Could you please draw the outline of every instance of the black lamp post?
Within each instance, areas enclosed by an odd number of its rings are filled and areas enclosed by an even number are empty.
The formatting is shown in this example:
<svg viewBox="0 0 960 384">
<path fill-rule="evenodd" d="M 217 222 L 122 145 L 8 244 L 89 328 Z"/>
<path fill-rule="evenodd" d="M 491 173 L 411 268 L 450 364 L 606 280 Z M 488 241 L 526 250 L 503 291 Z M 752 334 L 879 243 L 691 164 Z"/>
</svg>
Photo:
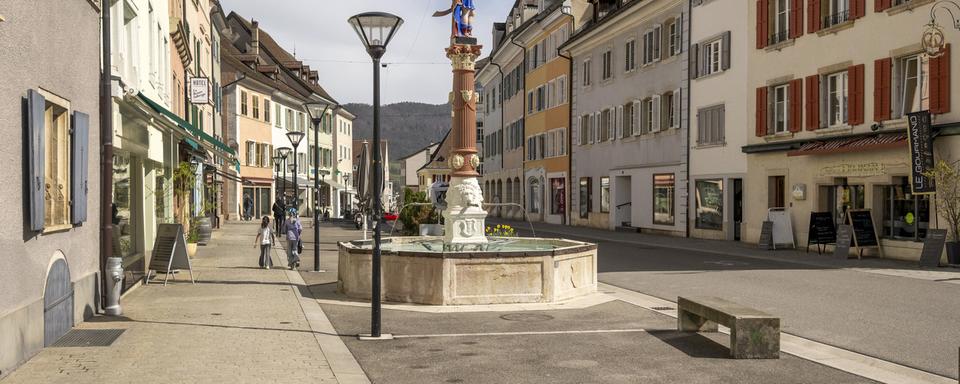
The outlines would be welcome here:
<svg viewBox="0 0 960 384">
<path fill-rule="evenodd" d="M 276 149 L 284 164 L 280 167 L 283 169 L 283 176 L 281 188 L 281 192 L 283 207 L 285 211 L 286 209 L 287 200 L 285 193 L 286 188 L 287 160 L 288 156 L 292 149 L 288 147 L 280 147 Z"/>
<path fill-rule="evenodd" d="M 320 240 L 319 217 L 320 177 L 319 178 L 320 158 L 320 154 L 319 139 L 320 127 L 326 114 L 330 107 L 330 103 L 323 101 L 314 101 L 303 104 L 307 110 L 314 127 L 314 191 L 316 192 L 314 208 L 314 272 L 321 272 L 320 265 L 320 253 L 319 238 Z"/>
<path fill-rule="evenodd" d="M 291 131 L 286 134 L 293 147 L 294 158 L 293 169 L 294 193 L 294 207 L 297 212 L 298 217 L 299 215 L 299 196 L 298 173 L 298 158 L 297 149 L 301 141 L 305 135 L 303 132 L 295 131 Z"/>
<path fill-rule="evenodd" d="M 381 228 L 379 222 L 382 218 L 381 208 L 382 178 L 381 142 L 380 135 L 380 60 L 385 53 L 388 44 L 404 21 L 399 17 L 388 13 L 378 12 L 369 12 L 353 16 L 348 20 L 360 38 L 373 61 L 373 92 L 373 160 L 372 181 L 373 197 L 371 214 L 375 221 L 374 226 L 374 236 L 372 262 L 372 281 L 371 328 L 370 339 L 381 339 L 381 313 Z M 361 339 L 368 338 L 361 335 Z"/>
</svg>

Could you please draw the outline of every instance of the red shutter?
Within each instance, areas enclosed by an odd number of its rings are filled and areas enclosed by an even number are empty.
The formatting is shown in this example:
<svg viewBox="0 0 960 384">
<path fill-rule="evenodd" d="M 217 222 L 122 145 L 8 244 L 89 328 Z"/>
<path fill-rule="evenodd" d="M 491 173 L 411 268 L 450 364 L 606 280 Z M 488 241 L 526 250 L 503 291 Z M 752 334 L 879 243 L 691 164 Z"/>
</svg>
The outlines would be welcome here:
<svg viewBox="0 0 960 384">
<path fill-rule="evenodd" d="M 951 110 L 950 85 L 950 44 L 947 44 L 939 57 L 931 59 L 929 63 L 930 75 L 930 112 L 936 114 L 942 114 L 947 113 Z"/>
<path fill-rule="evenodd" d="M 889 58 L 875 60 L 875 68 L 874 72 L 875 76 L 874 85 L 874 121 L 879 122 L 891 119 L 891 71 L 892 59 Z"/>
<path fill-rule="evenodd" d="M 795 133 L 802 131 L 802 119 L 803 115 L 802 111 L 803 101 L 803 79 L 797 79 L 790 81 L 788 90 L 790 95 L 789 106 L 790 110 L 789 111 L 789 131 Z"/>
<path fill-rule="evenodd" d="M 803 0 L 791 0 L 790 38 L 798 38 L 804 34 L 803 23 L 804 18 L 803 7 Z"/>
<path fill-rule="evenodd" d="M 767 88 L 765 87 L 759 87 L 756 91 L 756 137 L 763 137 L 767 135 Z"/>
<path fill-rule="evenodd" d="M 807 5 L 807 22 L 808 20 L 807 29 L 807 33 L 814 33 L 820 30 L 821 23 L 820 22 L 820 0 L 808 0 Z"/>
<path fill-rule="evenodd" d="M 865 0 L 850 0 L 850 18 L 855 19 L 863 17 L 865 13 L 866 4 L 865 6 Z"/>
<path fill-rule="evenodd" d="M 864 123 L 864 64 L 853 66 L 848 69 L 848 124 L 852 126 Z"/>
<path fill-rule="evenodd" d="M 806 103 L 806 129 L 809 131 L 814 131 L 820 128 L 820 109 L 819 102 L 820 98 L 819 81 L 819 75 L 811 75 L 806 78 L 806 90 L 807 94 Z"/>
<path fill-rule="evenodd" d="M 881 12 L 891 7 L 891 0 L 875 0 L 875 12 Z"/>
<path fill-rule="evenodd" d="M 769 12 L 768 5 L 768 0 L 757 0 L 756 40 L 756 45 L 757 49 L 761 49 L 767 46 L 769 29 L 768 24 Z"/>
</svg>

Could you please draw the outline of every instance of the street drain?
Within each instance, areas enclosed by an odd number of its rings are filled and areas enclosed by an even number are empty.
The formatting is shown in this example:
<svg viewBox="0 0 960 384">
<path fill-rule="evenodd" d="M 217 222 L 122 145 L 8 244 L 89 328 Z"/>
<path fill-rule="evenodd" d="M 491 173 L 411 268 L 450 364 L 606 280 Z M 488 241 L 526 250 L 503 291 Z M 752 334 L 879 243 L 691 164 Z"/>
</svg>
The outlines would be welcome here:
<svg viewBox="0 0 960 384">
<path fill-rule="evenodd" d="M 650 309 L 658 311 L 665 311 L 672 310 L 675 308 L 665 306 L 662 306 L 658 307 L 651 307 Z"/>
<path fill-rule="evenodd" d="M 499 317 L 503 320 L 509 321 L 530 322 L 537 322 L 553 320 L 555 318 L 552 316 L 543 314 L 527 313 L 515 313 L 511 314 L 506 314 Z"/>
<path fill-rule="evenodd" d="M 52 345 L 52 347 L 64 348 L 71 347 L 108 347 L 112 345 L 118 337 L 119 337 L 126 331 L 123 329 L 76 329 L 69 332 Z"/>
</svg>

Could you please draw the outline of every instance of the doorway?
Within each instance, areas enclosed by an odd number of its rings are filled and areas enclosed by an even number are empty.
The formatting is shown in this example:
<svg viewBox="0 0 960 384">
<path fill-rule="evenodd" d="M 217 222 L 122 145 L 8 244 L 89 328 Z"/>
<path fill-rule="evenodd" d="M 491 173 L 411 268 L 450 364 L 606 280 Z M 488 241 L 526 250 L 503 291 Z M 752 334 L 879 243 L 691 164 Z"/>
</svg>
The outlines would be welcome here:
<svg viewBox="0 0 960 384">
<path fill-rule="evenodd" d="M 632 212 L 632 178 L 629 176 L 616 176 L 615 181 L 614 206 L 615 222 L 615 226 L 628 227 L 633 227 Z M 601 188 L 602 192 L 604 188 L 602 184 Z M 606 186 L 607 191 L 610 186 Z"/>
<path fill-rule="evenodd" d="M 734 241 L 741 241 L 741 225 L 743 221 L 743 179 L 733 179 L 733 224 Z"/>
<path fill-rule="evenodd" d="M 70 330 L 74 324 L 74 294 L 68 265 L 64 259 L 59 259 L 54 262 L 47 276 L 44 292 L 44 346 L 48 347 L 52 345 Z"/>
</svg>

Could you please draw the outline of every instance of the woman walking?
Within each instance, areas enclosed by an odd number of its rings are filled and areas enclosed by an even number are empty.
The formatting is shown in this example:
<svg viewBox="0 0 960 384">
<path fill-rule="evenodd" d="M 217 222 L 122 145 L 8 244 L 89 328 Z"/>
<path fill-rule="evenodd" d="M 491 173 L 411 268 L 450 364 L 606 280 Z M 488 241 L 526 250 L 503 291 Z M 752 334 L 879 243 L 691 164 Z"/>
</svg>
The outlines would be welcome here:
<svg viewBox="0 0 960 384">
<path fill-rule="evenodd" d="M 275 235 L 270 225 L 270 220 L 269 216 L 263 216 L 256 240 L 255 248 L 258 244 L 260 247 L 260 253 L 259 264 L 260 268 L 270 269 L 273 266 L 271 254 L 272 245 L 274 245 Z"/>
<path fill-rule="evenodd" d="M 302 230 L 302 226 L 297 216 L 297 211 L 292 208 L 288 212 L 288 217 L 283 226 L 283 230 L 286 235 L 287 245 L 288 266 L 290 270 L 297 268 L 300 264 L 299 249 Z"/>
</svg>

